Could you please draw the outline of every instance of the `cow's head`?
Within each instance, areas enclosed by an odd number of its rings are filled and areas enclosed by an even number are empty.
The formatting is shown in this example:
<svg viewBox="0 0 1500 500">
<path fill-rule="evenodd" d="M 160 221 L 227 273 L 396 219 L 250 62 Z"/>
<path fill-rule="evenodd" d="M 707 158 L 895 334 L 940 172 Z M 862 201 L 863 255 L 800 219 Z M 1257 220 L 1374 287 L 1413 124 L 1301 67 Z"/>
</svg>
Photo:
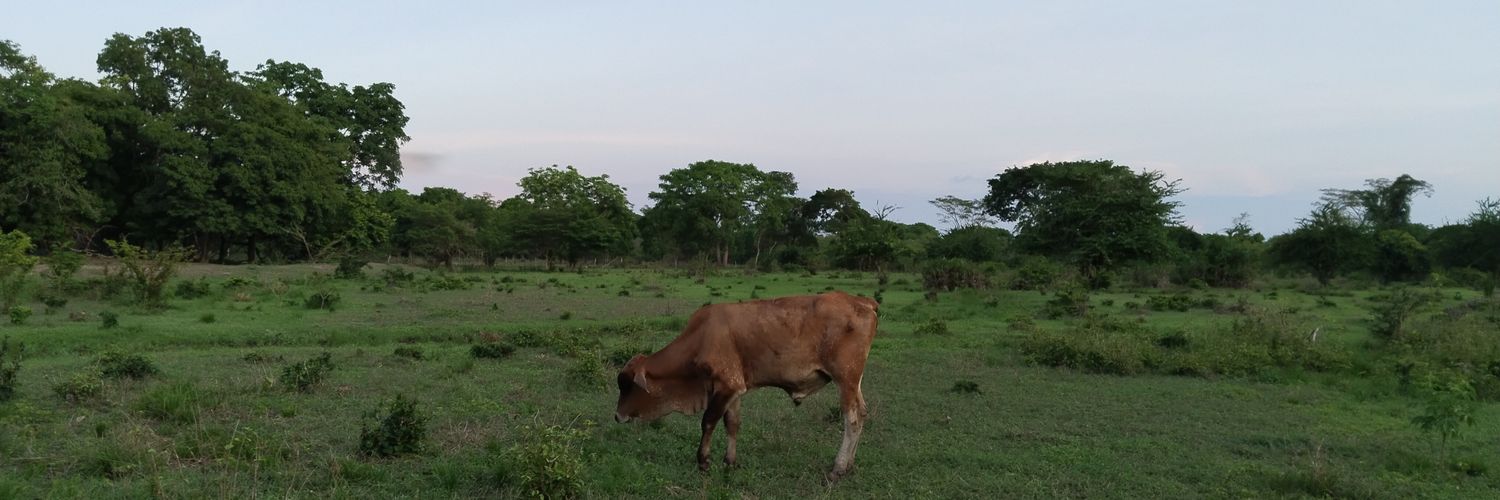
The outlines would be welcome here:
<svg viewBox="0 0 1500 500">
<path fill-rule="evenodd" d="M 622 423 L 634 420 L 654 420 L 671 412 L 672 408 L 661 387 L 647 373 L 645 365 L 646 355 L 636 355 L 620 372 L 617 378 L 620 393 L 617 404 L 616 421 Z"/>
</svg>

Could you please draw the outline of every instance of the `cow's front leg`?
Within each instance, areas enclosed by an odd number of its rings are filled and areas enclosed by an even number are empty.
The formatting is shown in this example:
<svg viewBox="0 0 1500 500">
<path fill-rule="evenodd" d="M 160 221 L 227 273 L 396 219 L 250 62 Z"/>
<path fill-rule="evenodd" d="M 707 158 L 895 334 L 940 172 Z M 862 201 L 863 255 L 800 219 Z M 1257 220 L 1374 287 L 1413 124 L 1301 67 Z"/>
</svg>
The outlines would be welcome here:
<svg viewBox="0 0 1500 500">
<path fill-rule="evenodd" d="M 737 437 L 740 427 L 740 401 L 737 396 L 728 404 L 724 418 L 728 438 L 727 449 L 725 460 L 726 465 L 733 467 L 737 465 L 737 454 L 736 449 Z"/>
<path fill-rule="evenodd" d="M 711 438 L 718 421 L 723 418 L 729 402 L 727 398 L 715 396 L 709 398 L 709 403 L 704 413 L 702 423 L 702 435 L 697 455 L 699 469 L 707 472 L 710 468 L 709 461 Z"/>
</svg>

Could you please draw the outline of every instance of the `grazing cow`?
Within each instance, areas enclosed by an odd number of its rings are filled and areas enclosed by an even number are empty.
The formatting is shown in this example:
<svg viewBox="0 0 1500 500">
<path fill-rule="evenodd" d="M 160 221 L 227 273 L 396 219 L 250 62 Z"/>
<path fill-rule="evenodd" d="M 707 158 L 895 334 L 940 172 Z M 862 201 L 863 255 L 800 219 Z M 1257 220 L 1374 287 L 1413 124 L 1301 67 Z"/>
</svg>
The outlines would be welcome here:
<svg viewBox="0 0 1500 500">
<path fill-rule="evenodd" d="M 811 296 L 800 296 L 748 302 L 707 305 L 695 312 L 683 332 L 663 349 L 651 355 L 637 355 L 618 374 L 617 421 L 652 420 L 674 412 L 693 414 L 703 410 L 702 435 L 697 455 L 700 470 L 709 469 L 710 439 L 720 418 L 729 432 L 725 463 L 736 465 L 736 442 L 740 421 L 740 398 L 751 389 L 773 386 L 787 391 L 795 405 L 831 381 L 838 385 L 844 422 L 843 440 L 828 479 L 835 481 L 849 472 L 863 425 L 866 405 L 860 388 L 864 368 L 877 325 L 877 302 L 868 298 L 852 296 L 840 291 Z"/>
</svg>

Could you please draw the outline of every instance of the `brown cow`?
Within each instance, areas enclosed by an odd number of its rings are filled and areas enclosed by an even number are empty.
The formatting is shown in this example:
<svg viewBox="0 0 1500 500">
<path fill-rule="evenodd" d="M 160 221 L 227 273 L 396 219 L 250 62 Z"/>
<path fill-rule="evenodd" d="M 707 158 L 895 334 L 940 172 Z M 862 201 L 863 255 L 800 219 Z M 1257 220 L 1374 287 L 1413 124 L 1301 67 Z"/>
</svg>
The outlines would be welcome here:
<svg viewBox="0 0 1500 500">
<path fill-rule="evenodd" d="M 750 390 L 766 386 L 784 389 L 796 404 L 831 381 L 839 386 L 844 423 L 843 440 L 829 478 L 834 481 L 849 472 L 863 425 L 865 405 L 860 386 L 865 364 L 877 326 L 877 302 L 868 298 L 852 296 L 842 292 L 703 306 L 692 316 L 683 333 L 656 354 L 635 356 L 620 372 L 616 421 L 652 420 L 674 412 L 693 414 L 703 411 L 701 440 L 697 456 L 700 469 L 709 469 L 710 439 L 721 417 L 729 432 L 725 462 L 732 467 L 736 462 L 736 441 L 740 422 L 739 399 Z"/>
</svg>

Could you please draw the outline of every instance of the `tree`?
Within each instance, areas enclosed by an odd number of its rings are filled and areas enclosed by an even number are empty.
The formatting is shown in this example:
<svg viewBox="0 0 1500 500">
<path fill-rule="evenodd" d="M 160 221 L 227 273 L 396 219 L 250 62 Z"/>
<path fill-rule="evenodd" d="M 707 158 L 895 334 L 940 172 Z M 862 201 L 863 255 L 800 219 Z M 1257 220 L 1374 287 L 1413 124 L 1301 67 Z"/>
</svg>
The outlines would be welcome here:
<svg viewBox="0 0 1500 500">
<path fill-rule="evenodd" d="M 1269 243 L 1269 250 L 1274 260 L 1284 265 L 1305 269 L 1311 272 L 1319 283 L 1326 286 L 1333 278 L 1346 271 L 1363 267 L 1368 257 L 1368 242 L 1358 223 L 1334 202 L 1324 202 L 1316 207 L 1308 218 L 1299 219 L 1299 227 L 1287 234 L 1273 238 Z"/>
<path fill-rule="evenodd" d="M 1431 195 L 1432 189 L 1429 183 L 1414 178 L 1409 175 L 1404 174 L 1393 180 L 1381 178 L 1366 180 L 1367 189 L 1357 190 L 1325 189 L 1323 198 L 1325 202 L 1335 203 L 1348 210 L 1354 211 L 1361 220 L 1378 231 L 1393 229 L 1404 229 L 1410 222 L 1411 199 L 1416 194 Z"/>
<path fill-rule="evenodd" d="M 944 234 L 928 248 L 929 256 L 936 258 L 952 258 L 963 259 L 975 262 L 987 262 L 1000 261 L 1007 255 L 1013 236 L 1004 229 L 972 225 L 971 226 L 955 228 Z"/>
<path fill-rule="evenodd" d="M 762 235 L 774 221 L 781 220 L 782 213 L 790 213 L 790 204 L 786 199 L 797 188 L 792 175 L 784 172 L 764 172 L 752 165 L 709 160 L 692 164 L 685 168 L 673 170 L 662 176 L 658 190 L 647 195 L 656 203 L 645 210 L 641 221 L 643 232 L 654 241 L 647 244 L 659 251 L 670 251 L 681 256 L 709 253 L 719 265 L 730 265 L 737 234 L 744 230 L 756 233 L 756 250 L 768 240 Z"/>
<path fill-rule="evenodd" d="M 943 212 L 939 219 L 950 225 L 950 230 L 962 229 L 972 227 L 980 227 L 994 225 L 994 218 L 986 210 L 982 201 L 964 199 L 949 195 L 937 198 L 929 202 Z"/>
<path fill-rule="evenodd" d="M 863 209 L 855 198 L 851 190 L 828 188 L 815 192 L 801 207 L 801 216 L 816 235 L 825 236 L 841 231 L 844 226 L 854 221 L 870 217 L 869 213 Z"/>
<path fill-rule="evenodd" d="M 1024 250 L 1067 260 L 1074 264 L 1090 284 L 1099 286 L 1105 273 L 1131 261 L 1152 261 L 1165 257 L 1167 247 L 1166 226 L 1176 222 L 1175 208 L 1180 204 L 1167 199 L 1182 192 L 1176 181 L 1166 182 L 1161 173 L 1152 171 L 1134 172 L 1129 167 L 1104 160 L 1036 164 L 1007 170 L 989 181 L 990 192 L 983 200 L 985 208 L 999 220 L 1016 224 L 1016 242 Z"/>
<path fill-rule="evenodd" d="M 1500 251 L 1493 250 L 1500 247 L 1500 200 L 1486 199 L 1479 202 L 1475 211 L 1460 224 L 1454 224 L 1435 229 L 1426 241 L 1438 263 L 1450 268 L 1471 268 L 1490 273 L 1493 279 L 1500 278 Z"/>
<path fill-rule="evenodd" d="M 555 166 L 533 169 L 517 183 L 521 190 L 517 202 L 510 203 L 511 215 L 505 219 L 510 237 L 543 256 L 550 267 L 554 258 L 560 258 L 575 266 L 583 258 L 613 253 L 617 255 L 626 253 L 636 234 L 635 216 L 626 198 L 624 189 L 610 181 L 607 175 L 590 177 L 582 175 L 573 167 L 559 168 Z"/>
<path fill-rule="evenodd" d="M 0 232 L 0 309 L 8 310 L 19 302 L 22 293 L 26 287 L 30 271 L 36 262 L 36 258 L 28 254 L 33 249 L 33 243 L 28 235 L 18 229 L 7 232 Z"/>
<path fill-rule="evenodd" d="M 75 81 L 58 82 L 31 57 L 22 55 L 14 43 L 0 39 L 0 230 L 7 228 L 24 230 L 46 249 L 65 242 L 73 232 L 84 230 L 101 217 L 101 201 L 83 182 L 89 165 L 103 160 L 107 154 L 104 131 L 88 118 L 85 106 L 71 98 L 68 87 L 87 84 Z"/>
</svg>

